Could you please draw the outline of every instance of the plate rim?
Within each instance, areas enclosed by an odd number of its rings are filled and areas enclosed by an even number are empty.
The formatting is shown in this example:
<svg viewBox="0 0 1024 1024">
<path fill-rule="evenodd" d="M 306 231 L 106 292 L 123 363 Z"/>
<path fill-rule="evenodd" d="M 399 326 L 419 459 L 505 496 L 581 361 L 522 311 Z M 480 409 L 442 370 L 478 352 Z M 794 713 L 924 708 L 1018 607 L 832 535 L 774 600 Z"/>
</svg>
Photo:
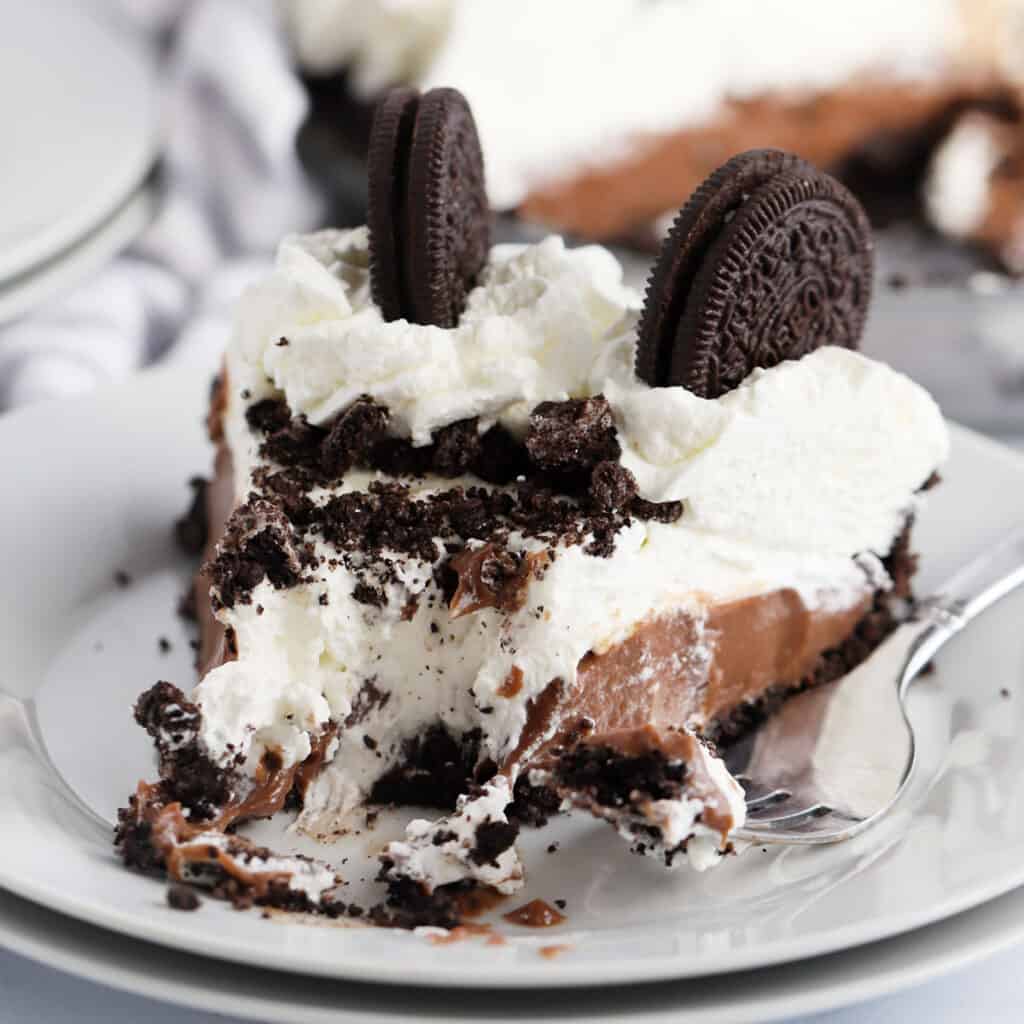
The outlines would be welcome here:
<svg viewBox="0 0 1024 1024">
<path fill-rule="evenodd" d="M 968 968 L 1024 940 L 1024 896 L 1019 891 L 908 933 L 788 966 L 792 969 L 811 967 L 801 980 L 799 996 L 761 995 L 757 1005 L 734 1006 L 726 999 L 696 1008 L 682 1004 L 575 1017 L 579 1024 L 609 1024 L 628 1020 L 643 1024 L 677 1021 L 681 1024 L 716 1024 L 725 1013 L 738 1024 L 786 1019 L 853 1006 L 875 998 L 899 993 L 963 968 Z M 91 969 L 100 955 L 96 941 L 89 944 L 89 954 L 66 948 L 76 941 L 62 925 L 64 914 L 0 890 L 0 948 L 85 981 L 166 1004 L 196 1010 L 231 1014 L 242 1019 L 313 1022 L 337 1020 L 343 1023 L 367 1020 L 365 1007 L 349 1009 L 344 1004 L 345 988 L 331 1008 L 322 1011 L 245 994 L 248 1004 L 242 1007 L 223 994 L 223 976 L 208 981 L 197 999 L 194 973 L 189 987 L 178 985 L 158 972 L 167 950 L 158 944 L 143 942 L 142 951 L 158 962 L 155 974 L 151 964 L 137 967 L 105 960 L 102 971 Z M 22 914 L 54 918 L 45 925 L 46 937 L 26 936 L 22 928 L 6 927 L 10 899 Z M 736 988 L 749 992 L 749 981 L 779 977 L 776 968 L 718 975 L 714 982 L 746 981 Z M 98 937 L 114 943 L 128 941 L 124 935 L 76 919 L 74 925 L 86 932 L 84 940 Z M 461 1021 L 465 1016 L 452 1017 L 451 1010 L 411 1012 L 411 1019 Z M 369 1019 L 374 1024 L 385 1024 L 410 1019 L 410 1011 L 380 1013 Z M 433 989 L 426 998 L 482 995 L 484 990 Z M 942 926 L 956 931 L 952 941 L 934 943 L 935 949 L 915 948 L 930 945 Z M 700 983 L 701 978 L 647 985 L 648 1004 L 652 989 Z M 364 983 L 367 990 L 387 989 L 401 999 L 406 988 L 380 983 Z M 979 931 L 965 947 L 961 937 L 965 926 Z M 531 1015 L 540 1024 L 566 1019 L 559 1012 L 547 1018 Z M 1022 905 L 1008 914 L 1000 905 L 1013 898 Z M 997 929 L 990 927 L 994 912 L 1005 916 Z M 581 990 L 567 988 L 560 994 L 576 1000 Z M 607 999 L 607 990 L 594 988 L 595 999 Z M 233 969 L 244 972 L 259 970 L 232 964 Z M 187 953 L 171 950 L 174 958 L 189 958 Z M 204 969 L 217 970 L 217 962 L 204 964 Z M 61 952 L 54 956 L 53 945 L 62 944 Z M 830 970 L 840 976 L 825 981 Z M 302 976 L 294 975 L 295 984 L 301 984 Z M 524 1019 L 518 1014 L 504 1021 Z"/>
<path fill-rule="evenodd" d="M 96 10 L 59 0 L 47 0 L 48 16 L 54 20 L 68 17 L 77 19 L 77 26 L 61 25 L 61 34 L 84 31 L 110 49 L 117 49 L 127 68 L 130 64 L 134 90 L 141 91 L 146 97 L 144 104 L 150 111 L 150 123 L 131 148 L 122 153 L 105 177 L 104 184 L 77 206 L 75 211 L 15 241 L 0 253 L 0 285 L 5 285 L 30 274 L 41 265 L 82 240 L 116 212 L 138 188 L 156 161 L 160 136 L 159 113 L 155 66 L 145 45 Z M 44 5 L 36 0 L 40 11 Z"/>
<path fill-rule="evenodd" d="M 70 245 L 14 277 L 0 280 L 0 328 L 22 317 L 36 308 L 74 289 L 84 280 L 114 259 L 144 232 L 157 215 L 164 196 L 157 176 L 150 175 L 106 217 Z"/>
<path fill-rule="evenodd" d="M 702 965 L 698 972 L 681 971 L 680 958 L 656 957 L 645 963 L 630 961 L 618 967 L 605 963 L 596 979 L 594 963 L 560 958 L 556 972 L 550 963 L 495 963 L 500 970 L 454 978 L 431 960 L 390 969 L 377 958 L 351 957 L 339 965 L 281 963 L 281 951 L 268 947 L 259 953 L 208 936 L 197 946 L 192 935 L 189 950 L 221 960 L 249 963 L 300 974 L 334 978 L 374 978 L 396 984 L 467 988 L 518 987 L 562 988 L 713 976 L 783 963 L 855 947 L 914 930 L 990 901 L 1024 883 L 1024 865 L 944 902 L 904 915 L 895 921 L 879 917 L 826 932 L 794 939 L 769 952 L 763 945 L 730 952 L 727 961 Z M 55 893 L 20 877 L 12 877 L 0 852 L 0 885 L 47 908 L 117 932 L 174 948 L 182 948 L 183 935 L 132 913 L 105 904 L 98 907 L 67 892 Z M 0 438 L 51 412 L 55 405 L 66 411 L 71 403 L 84 407 L 110 402 L 110 396 L 127 387 L 137 392 L 151 387 L 182 394 L 194 384 L 193 368 L 165 365 L 67 401 L 57 400 L 25 408 L 0 421 Z M 952 425 L 954 434 L 976 450 L 982 449 L 1018 474 L 1024 474 L 1024 456 L 965 428 Z"/>
</svg>

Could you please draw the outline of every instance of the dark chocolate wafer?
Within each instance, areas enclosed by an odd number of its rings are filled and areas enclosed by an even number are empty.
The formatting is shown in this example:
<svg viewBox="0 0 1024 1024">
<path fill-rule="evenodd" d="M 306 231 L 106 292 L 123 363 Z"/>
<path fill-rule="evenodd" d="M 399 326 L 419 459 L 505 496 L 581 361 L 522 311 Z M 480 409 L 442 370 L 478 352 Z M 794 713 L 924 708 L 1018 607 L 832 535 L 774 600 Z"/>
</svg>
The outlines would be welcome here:
<svg viewBox="0 0 1024 1024">
<path fill-rule="evenodd" d="M 652 386 L 662 386 L 668 383 L 676 328 L 683 315 L 690 284 L 707 250 L 724 225 L 753 190 L 782 171 L 810 166 L 795 155 L 772 149 L 757 149 L 736 155 L 710 175 L 694 192 L 678 213 L 663 243 L 647 284 L 644 311 L 638 328 L 637 375 Z"/>
<path fill-rule="evenodd" d="M 465 98 L 457 90 L 441 88 L 420 95 L 411 89 L 393 90 L 379 106 L 374 120 L 368 165 L 371 292 L 386 321 L 404 318 L 417 323 L 454 328 L 462 312 L 467 296 L 485 262 L 490 247 L 491 219 L 487 202 L 482 153 L 472 113 Z"/>
<path fill-rule="evenodd" d="M 412 311 L 416 322 L 454 328 L 464 308 L 466 299 L 486 261 L 491 242 L 491 220 L 485 187 L 483 157 L 473 116 L 465 97 L 455 89 L 433 89 L 422 97 L 416 117 L 409 168 L 408 233 L 406 259 L 410 275 Z"/>
<path fill-rule="evenodd" d="M 863 330 L 871 294 L 872 256 L 870 228 L 862 208 L 848 191 L 829 176 L 783 173 L 755 191 L 713 243 L 692 283 L 684 315 L 677 329 L 669 380 L 703 396 L 716 397 L 738 386 L 757 367 L 772 367 L 787 359 L 796 359 L 825 344 L 856 348 Z"/>
<path fill-rule="evenodd" d="M 400 236 L 406 220 L 407 174 L 416 111 L 420 101 L 419 92 L 408 88 L 396 88 L 379 104 L 374 117 L 368 153 L 368 192 L 367 213 L 370 241 L 370 280 L 372 297 L 387 321 L 403 318 L 410 306 Z"/>
</svg>

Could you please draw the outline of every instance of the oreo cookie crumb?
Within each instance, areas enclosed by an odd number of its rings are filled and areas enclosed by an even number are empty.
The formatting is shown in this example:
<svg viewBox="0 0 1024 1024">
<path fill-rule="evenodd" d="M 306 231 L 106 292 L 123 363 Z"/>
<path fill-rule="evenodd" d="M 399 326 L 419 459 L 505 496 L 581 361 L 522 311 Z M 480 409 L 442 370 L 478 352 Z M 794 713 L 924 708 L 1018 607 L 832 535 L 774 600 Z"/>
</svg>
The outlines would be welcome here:
<svg viewBox="0 0 1024 1024">
<path fill-rule="evenodd" d="M 323 428 L 310 424 L 305 417 L 301 416 L 289 420 L 286 424 L 270 432 L 259 450 L 260 456 L 285 466 L 294 466 L 313 471 L 319 468 L 321 452 L 320 447 L 327 433 Z"/>
<path fill-rule="evenodd" d="M 215 559 L 203 568 L 213 583 L 220 606 L 233 607 L 236 602 L 251 603 L 251 590 L 266 577 L 278 589 L 291 586 L 298 582 L 302 566 L 299 553 L 301 544 L 281 506 L 265 498 L 251 496 L 249 500 L 237 508 L 229 520 Z"/>
<path fill-rule="evenodd" d="M 189 486 L 192 490 L 192 497 L 188 508 L 184 516 L 175 522 L 174 527 L 175 538 L 180 548 L 188 555 L 197 556 L 201 554 L 208 541 L 209 526 L 207 512 L 207 495 L 208 481 L 204 478 L 196 476 L 189 480 Z"/>
<path fill-rule="evenodd" d="M 267 398 L 248 406 L 245 412 L 245 418 L 248 426 L 254 433 L 271 434 L 288 426 L 292 418 L 288 405 L 283 399 L 273 398 Z"/>
<path fill-rule="evenodd" d="M 683 514 L 685 504 L 681 501 L 651 502 L 638 497 L 630 503 L 630 512 L 638 519 L 645 521 L 654 521 L 666 524 L 670 524 L 678 520 Z"/>
<path fill-rule="evenodd" d="M 200 898 L 193 888 L 182 884 L 175 883 L 168 886 L 166 897 L 167 903 L 171 908 L 182 911 L 195 911 L 201 906 L 202 902 Z"/>
<path fill-rule="evenodd" d="M 455 422 L 434 432 L 433 438 L 434 448 L 432 460 L 432 468 L 437 475 L 448 478 L 460 476 L 469 472 L 479 462 L 482 451 L 482 446 L 476 417 Z"/>
<path fill-rule="evenodd" d="M 363 581 L 356 583 L 352 591 L 352 598 L 359 603 L 370 606 L 379 608 L 385 605 L 386 599 L 382 588 L 373 586 Z"/>
<path fill-rule="evenodd" d="M 597 464 L 592 471 L 590 480 L 589 493 L 591 500 L 596 507 L 606 510 L 616 510 L 629 506 L 637 494 L 638 486 L 635 478 L 631 472 L 616 461 L 606 460 Z"/>
<path fill-rule="evenodd" d="M 234 781 L 232 774 L 215 765 L 199 747 L 201 713 L 198 706 L 189 701 L 181 690 L 167 682 L 161 681 L 140 696 L 134 710 L 135 719 L 153 739 L 157 748 L 162 784 L 167 790 L 168 801 L 177 800 L 190 810 L 196 820 L 214 817 L 217 808 L 227 802 L 231 794 Z"/>
<path fill-rule="evenodd" d="M 559 787 L 574 793 L 577 797 L 600 806 L 620 808 L 629 806 L 642 798 L 652 800 L 675 799 L 680 796 L 687 770 L 686 763 L 668 760 L 661 752 L 656 750 L 636 756 L 626 756 L 613 748 L 601 745 L 582 744 L 560 754 L 556 762 L 555 775 Z"/>
<path fill-rule="evenodd" d="M 320 453 L 320 464 L 328 479 L 337 479 L 358 463 L 365 463 L 369 458 L 375 446 L 386 438 L 389 414 L 386 408 L 368 399 L 360 399 L 339 415 L 323 440 Z"/>
<path fill-rule="evenodd" d="M 560 471 L 588 471 L 602 461 L 618 459 L 621 453 L 611 408 L 603 394 L 588 398 L 556 402 L 551 401 L 540 403 L 531 414 L 525 443 L 531 462 L 542 469 Z"/>
<path fill-rule="evenodd" d="M 470 860 L 475 864 L 482 866 L 486 864 L 497 866 L 499 856 L 512 846 L 518 834 L 518 826 L 512 823 L 496 821 L 489 821 L 478 826 L 475 838 L 475 846 L 469 854 Z"/>
<path fill-rule="evenodd" d="M 479 448 L 476 460 L 472 468 L 474 473 L 488 484 L 505 485 L 526 474 L 531 470 L 528 454 L 524 444 L 518 440 L 503 426 L 496 424 L 479 437 Z"/>
<path fill-rule="evenodd" d="M 214 560 L 204 569 L 215 585 L 215 601 L 226 607 L 251 601 L 251 592 L 264 578 L 280 589 L 307 579 L 318 558 L 313 541 L 322 541 L 338 551 L 332 562 L 344 565 L 355 578 L 353 595 L 369 608 L 383 608 L 391 585 L 402 581 L 396 559 L 409 558 L 440 564 L 435 582 L 448 603 L 459 585 L 450 560 L 478 541 L 493 545 L 496 559 L 487 572 L 509 558 L 506 539 L 514 532 L 552 546 L 583 545 L 587 555 L 607 558 L 614 550 L 617 533 L 633 519 L 673 522 L 683 514 L 682 502 L 651 503 L 637 497 L 635 479 L 617 460 L 621 452 L 609 404 L 604 397 L 541 403 L 533 412 L 525 444 L 497 424 L 482 434 L 474 417 L 434 430 L 430 444 L 421 446 L 386 434 L 390 418 L 387 408 L 364 395 L 324 427 L 292 415 L 282 399 L 267 399 L 250 407 L 251 426 L 265 435 L 259 452 L 273 464 L 259 466 L 252 477 L 255 491 L 232 517 Z M 320 505 L 309 497 L 314 488 L 331 486 L 353 467 L 396 477 L 371 481 L 366 490 L 334 494 Z M 507 489 L 460 485 L 414 497 L 405 479 L 430 473 L 444 477 L 474 476 Z M 406 616 L 413 614 L 424 595 L 420 592 L 401 595 Z M 486 571 L 481 579 L 497 594 L 502 588 Z M 500 574 L 505 581 L 516 572 L 510 565 Z"/>
</svg>

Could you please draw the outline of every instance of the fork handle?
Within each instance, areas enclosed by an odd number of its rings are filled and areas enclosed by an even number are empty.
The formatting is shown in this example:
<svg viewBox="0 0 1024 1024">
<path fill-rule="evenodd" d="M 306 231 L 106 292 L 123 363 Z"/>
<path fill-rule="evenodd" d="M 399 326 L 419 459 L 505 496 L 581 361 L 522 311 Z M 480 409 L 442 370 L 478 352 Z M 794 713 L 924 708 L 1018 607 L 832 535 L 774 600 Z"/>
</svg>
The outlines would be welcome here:
<svg viewBox="0 0 1024 1024">
<path fill-rule="evenodd" d="M 937 593 L 920 603 L 915 615 L 918 634 L 901 679 L 901 688 L 905 688 L 942 646 L 982 612 L 1024 583 L 1024 526 L 1015 530 L 993 548 L 977 557 L 955 573 Z"/>
</svg>

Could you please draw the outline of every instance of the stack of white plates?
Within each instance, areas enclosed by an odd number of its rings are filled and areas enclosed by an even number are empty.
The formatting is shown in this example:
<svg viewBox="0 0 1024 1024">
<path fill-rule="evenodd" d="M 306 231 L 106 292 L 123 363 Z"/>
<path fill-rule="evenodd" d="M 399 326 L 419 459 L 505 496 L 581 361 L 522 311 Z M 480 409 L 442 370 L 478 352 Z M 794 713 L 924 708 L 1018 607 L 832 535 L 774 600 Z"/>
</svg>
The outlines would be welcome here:
<svg viewBox="0 0 1024 1024">
<path fill-rule="evenodd" d="M 5 155 L 0 164 L 0 321 L 8 320 L 82 279 L 136 237 L 152 216 L 156 204 L 152 173 L 158 149 L 158 102 L 152 60 L 141 42 L 72 0 L 34 0 L 29 4 L 8 5 L 0 38 L 0 131 Z"/>
</svg>

